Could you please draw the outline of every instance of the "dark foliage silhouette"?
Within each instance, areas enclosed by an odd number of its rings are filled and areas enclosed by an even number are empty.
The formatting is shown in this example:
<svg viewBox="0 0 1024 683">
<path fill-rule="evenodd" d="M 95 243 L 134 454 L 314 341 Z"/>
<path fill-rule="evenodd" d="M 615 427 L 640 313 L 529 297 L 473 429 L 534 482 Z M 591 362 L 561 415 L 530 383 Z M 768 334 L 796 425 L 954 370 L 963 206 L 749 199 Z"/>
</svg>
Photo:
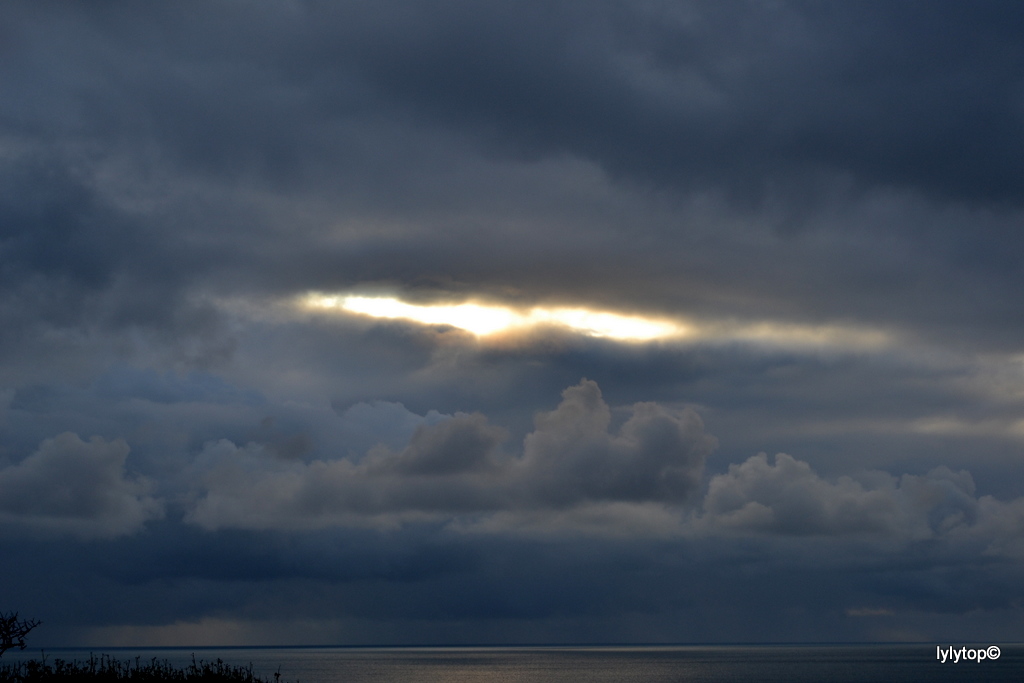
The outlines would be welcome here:
<svg viewBox="0 0 1024 683">
<path fill-rule="evenodd" d="M 17 612 L 11 612 L 7 614 L 0 613 L 0 656 L 8 650 L 16 647 L 23 650 L 26 648 L 25 636 L 42 622 L 36 620 L 28 619 L 24 620 L 20 619 Z"/>
</svg>

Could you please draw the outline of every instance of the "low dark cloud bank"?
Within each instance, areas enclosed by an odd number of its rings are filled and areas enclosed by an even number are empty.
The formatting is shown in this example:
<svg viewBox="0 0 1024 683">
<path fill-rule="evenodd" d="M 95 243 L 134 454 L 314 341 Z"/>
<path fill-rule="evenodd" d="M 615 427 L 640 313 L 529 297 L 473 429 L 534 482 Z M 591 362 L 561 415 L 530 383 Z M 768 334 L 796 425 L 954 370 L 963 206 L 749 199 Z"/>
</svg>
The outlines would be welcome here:
<svg viewBox="0 0 1024 683">
<path fill-rule="evenodd" d="M 1024 158 L 1024 11 L 1015 3 L 384 2 L 6 3 L 0 11 L 0 432 L 0 607 L 39 618 L 42 644 L 533 642 L 1020 639 L 1024 498 L 1018 467 L 1024 436 L 1021 274 Z M 552 328 L 481 339 L 455 327 L 303 310 L 298 298 L 312 291 L 387 294 L 422 304 L 475 299 L 512 306 L 566 306 L 681 319 L 703 334 L 633 345 Z"/>
</svg>

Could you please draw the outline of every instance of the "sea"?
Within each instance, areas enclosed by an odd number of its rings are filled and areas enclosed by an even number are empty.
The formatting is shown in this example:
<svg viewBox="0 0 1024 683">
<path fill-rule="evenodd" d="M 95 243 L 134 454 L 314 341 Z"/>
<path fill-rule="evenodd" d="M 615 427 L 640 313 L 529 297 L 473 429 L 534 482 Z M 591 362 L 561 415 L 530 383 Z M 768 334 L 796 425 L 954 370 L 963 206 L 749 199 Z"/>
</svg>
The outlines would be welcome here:
<svg viewBox="0 0 1024 683">
<path fill-rule="evenodd" d="M 42 653 L 8 652 L 3 663 L 30 658 L 82 662 L 100 654 L 144 664 L 154 659 L 183 667 L 194 660 L 251 667 L 253 673 L 265 679 L 309 683 L 767 683 L 918 683 L 954 681 L 1024 681 L 1024 644 L 996 644 L 998 659 L 990 659 L 993 644 L 747 645 L 457 647 L 350 647 L 53 649 Z M 956 662 L 950 647 L 960 655 Z M 977 652 L 986 651 L 983 661 Z"/>
</svg>

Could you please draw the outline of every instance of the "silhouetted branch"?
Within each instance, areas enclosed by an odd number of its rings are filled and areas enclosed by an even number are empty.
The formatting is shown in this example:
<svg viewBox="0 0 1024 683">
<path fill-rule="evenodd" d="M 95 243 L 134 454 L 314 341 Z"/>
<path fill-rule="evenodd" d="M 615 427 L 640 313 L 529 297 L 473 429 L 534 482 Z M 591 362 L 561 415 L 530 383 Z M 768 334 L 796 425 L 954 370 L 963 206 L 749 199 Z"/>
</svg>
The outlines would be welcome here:
<svg viewBox="0 0 1024 683">
<path fill-rule="evenodd" d="M 6 614 L 0 613 L 0 656 L 8 650 L 16 647 L 23 650 L 27 647 L 23 637 L 42 622 L 36 620 L 19 620 L 17 611 Z"/>
</svg>

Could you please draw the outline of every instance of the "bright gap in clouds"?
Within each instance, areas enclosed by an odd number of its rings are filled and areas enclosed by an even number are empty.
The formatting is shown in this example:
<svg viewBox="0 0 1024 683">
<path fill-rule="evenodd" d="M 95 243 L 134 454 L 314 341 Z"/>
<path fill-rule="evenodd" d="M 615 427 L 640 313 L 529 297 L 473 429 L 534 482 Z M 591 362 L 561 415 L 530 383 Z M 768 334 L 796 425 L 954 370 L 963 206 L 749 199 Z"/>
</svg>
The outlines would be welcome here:
<svg viewBox="0 0 1024 683">
<path fill-rule="evenodd" d="M 554 308 L 536 307 L 526 310 L 517 310 L 506 306 L 471 303 L 419 305 L 406 303 L 392 297 L 377 297 L 346 295 L 336 296 L 312 294 L 306 297 L 304 303 L 308 308 L 345 311 L 378 318 L 403 319 L 428 324 L 450 325 L 481 337 L 503 332 L 543 325 L 559 326 L 588 336 L 608 338 L 620 341 L 642 342 L 684 336 L 689 332 L 688 327 L 676 322 L 579 308 Z"/>
<path fill-rule="evenodd" d="M 409 320 L 423 324 L 447 325 L 464 330 L 482 338 L 500 333 L 542 326 L 560 327 L 583 335 L 637 343 L 665 340 L 685 340 L 689 342 L 728 343 L 737 342 L 777 348 L 874 350 L 893 345 L 896 340 L 887 332 L 866 327 L 845 325 L 811 325 L 763 321 L 707 320 L 703 321 L 644 317 L 578 307 L 548 307 L 516 308 L 494 304 L 472 303 L 448 304 L 411 304 L 389 296 L 367 296 L 340 294 L 309 293 L 298 300 L 303 309 L 365 315 L 376 318 Z"/>
</svg>

